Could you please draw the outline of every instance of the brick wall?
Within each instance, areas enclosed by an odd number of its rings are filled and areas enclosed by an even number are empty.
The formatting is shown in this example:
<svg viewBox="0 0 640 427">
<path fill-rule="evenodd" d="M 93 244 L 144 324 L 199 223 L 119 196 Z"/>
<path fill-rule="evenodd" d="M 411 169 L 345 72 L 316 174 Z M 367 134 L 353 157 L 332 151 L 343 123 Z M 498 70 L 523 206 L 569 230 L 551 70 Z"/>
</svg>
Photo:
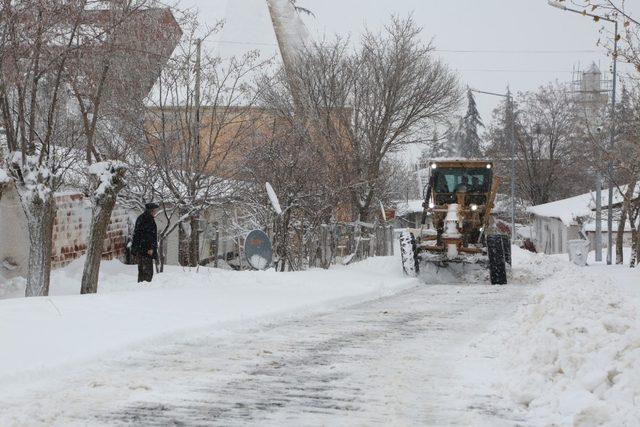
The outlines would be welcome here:
<svg viewBox="0 0 640 427">
<path fill-rule="evenodd" d="M 85 254 L 86 250 L 86 243 L 89 231 L 91 218 L 91 205 L 82 193 L 58 193 L 56 197 L 57 211 L 54 223 L 52 259 L 52 268 L 58 268 L 66 265 Z M 104 244 L 103 259 L 123 258 L 125 245 L 125 237 L 128 231 L 127 211 L 117 206 L 113 211 Z"/>
</svg>

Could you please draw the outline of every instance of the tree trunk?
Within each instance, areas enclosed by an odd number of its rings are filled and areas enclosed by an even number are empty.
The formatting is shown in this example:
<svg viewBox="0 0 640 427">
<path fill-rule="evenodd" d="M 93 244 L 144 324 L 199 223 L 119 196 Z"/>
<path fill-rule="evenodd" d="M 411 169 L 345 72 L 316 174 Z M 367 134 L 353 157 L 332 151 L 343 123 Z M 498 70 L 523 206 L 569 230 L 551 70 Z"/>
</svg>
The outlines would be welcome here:
<svg viewBox="0 0 640 427">
<path fill-rule="evenodd" d="M 178 261 L 181 266 L 187 266 L 189 263 L 189 241 L 186 229 L 186 226 L 184 222 L 181 222 L 178 227 Z"/>
<path fill-rule="evenodd" d="M 632 239 L 631 248 L 631 252 L 630 267 L 633 268 L 637 265 L 640 255 L 640 234 L 636 226 L 636 222 L 638 217 L 639 211 L 639 207 L 634 207 L 634 209 L 630 212 L 629 216 L 629 220 L 631 228 Z"/>
<path fill-rule="evenodd" d="M 322 224 L 321 227 L 320 240 L 321 262 L 321 267 L 324 269 L 328 269 L 330 266 L 334 256 L 335 252 L 333 237 L 333 231 L 329 225 Z"/>
<path fill-rule="evenodd" d="M 102 178 L 94 179 L 95 189 L 96 193 L 93 198 L 93 205 L 91 221 L 87 245 L 87 249 L 81 284 L 81 294 L 88 294 L 97 293 L 100 265 L 104 248 L 104 243 L 112 212 L 115 206 L 117 195 L 125 184 L 124 178 L 126 171 L 126 167 L 118 164 L 109 163 L 105 163 L 104 173 L 110 175 L 110 180 L 107 186 Z"/>
<path fill-rule="evenodd" d="M 52 250 L 52 235 L 56 209 L 53 191 L 44 195 L 44 200 L 38 194 L 26 200 L 23 199 L 23 207 L 27 218 L 30 247 L 28 259 L 28 265 L 27 282 L 25 294 L 26 297 L 37 296 L 47 296 L 49 292 Z"/>
<path fill-rule="evenodd" d="M 635 229 L 632 232 L 632 243 L 630 263 L 630 268 L 634 268 L 636 266 L 637 258 L 638 260 L 638 255 L 640 255 L 640 239 L 638 239 L 638 233 Z"/>
<path fill-rule="evenodd" d="M 92 212 L 92 216 L 87 246 L 87 250 L 81 284 L 81 294 L 88 294 L 97 293 L 99 273 L 100 265 L 104 248 L 104 241 L 106 237 L 107 228 L 110 222 L 112 212 L 115 206 L 116 198 L 116 194 L 106 194 L 95 203 Z"/>
<path fill-rule="evenodd" d="M 623 206 L 617 229 L 616 240 L 615 244 L 616 246 L 616 264 L 622 265 L 624 261 L 623 253 L 623 249 L 624 231 L 627 218 L 627 203 L 623 203 Z"/>
<path fill-rule="evenodd" d="M 621 216 L 618 225 L 616 239 L 616 264 L 623 264 L 623 246 L 625 225 L 631 208 L 631 200 L 633 197 L 634 191 L 636 187 L 636 181 L 634 181 L 628 185 L 627 189 L 622 205 Z"/>
<path fill-rule="evenodd" d="M 199 252 L 200 244 L 200 238 L 199 224 L 198 217 L 194 215 L 190 219 L 190 225 L 189 248 L 189 265 L 192 267 L 196 267 L 199 265 L 200 257 L 200 250 Z"/>
<path fill-rule="evenodd" d="M 166 243 L 166 238 L 162 236 L 159 238 L 158 245 L 158 251 L 159 261 L 158 272 L 160 273 L 164 272 L 164 267 L 166 263 L 165 247 Z"/>
</svg>

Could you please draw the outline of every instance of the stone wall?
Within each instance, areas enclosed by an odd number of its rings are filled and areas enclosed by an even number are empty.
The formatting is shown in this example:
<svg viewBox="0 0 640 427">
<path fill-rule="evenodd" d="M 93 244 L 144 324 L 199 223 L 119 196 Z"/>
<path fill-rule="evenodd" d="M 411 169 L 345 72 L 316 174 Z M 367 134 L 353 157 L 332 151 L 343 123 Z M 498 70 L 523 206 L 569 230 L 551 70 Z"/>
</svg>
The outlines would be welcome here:
<svg viewBox="0 0 640 427">
<path fill-rule="evenodd" d="M 52 268 L 58 268 L 64 266 L 83 255 L 86 251 L 86 244 L 90 226 L 91 216 L 91 206 L 82 193 L 58 193 L 56 197 L 57 210 L 53 233 Z M 113 211 L 104 244 L 103 259 L 124 258 L 125 240 L 128 231 L 127 210 L 117 207 Z"/>
</svg>

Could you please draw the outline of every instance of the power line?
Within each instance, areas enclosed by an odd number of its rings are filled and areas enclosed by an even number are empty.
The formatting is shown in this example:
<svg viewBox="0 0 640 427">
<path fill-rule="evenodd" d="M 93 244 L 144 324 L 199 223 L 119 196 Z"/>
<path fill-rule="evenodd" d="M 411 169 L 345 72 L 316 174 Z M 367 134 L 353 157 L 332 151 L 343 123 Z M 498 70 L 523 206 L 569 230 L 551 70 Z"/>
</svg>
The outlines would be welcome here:
<svg viewBox="0 0 640 427">
<path fill-rule="evenodd" d="M 557 54 L 580 53 L 599 53 L 600 51 L 594 49 L 576 50 L 496 50 L 488 49 L 466 50 L 444 49 L 434 49 L 435 52 L 450 53 L 480 53 L 503 54 Z"/>
<path fill-rule="evenodd" d="M 581 53 L 587 53 L 591 54 L 601 52 L 594 49 L 572 50 L 511 50 L 477 49 L 473 50 L 465 49 L 439 49 L 437 48 L 432 51 L 443 53 L 477 53 L 500 54 L 558 54 Z M 252 41 L 221 40 L 217 40 L 212 43 L 223 44 L 251 45 L 262 46 L 277 46 L 276 43 Z"/>
<path fill-rule="evenodd" d="M 507 73 L 572 73 L 572 70 L 556 70 L 548 69 L 544 70 L 544 69 L 540 70 L 524 69 L 457 69 L 457 71 L 468 72 L 484 72 Z"/>
</svg>

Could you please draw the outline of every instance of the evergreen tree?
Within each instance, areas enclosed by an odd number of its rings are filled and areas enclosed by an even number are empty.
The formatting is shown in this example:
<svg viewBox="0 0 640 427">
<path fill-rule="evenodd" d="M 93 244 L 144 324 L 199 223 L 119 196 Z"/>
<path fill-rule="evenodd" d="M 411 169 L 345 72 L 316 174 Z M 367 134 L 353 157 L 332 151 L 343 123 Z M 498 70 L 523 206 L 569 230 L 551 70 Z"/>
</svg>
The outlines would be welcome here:
<svg viewBox="0 0 640 427">
<path fill-rule="evenodd" d="M 430 160 L 443 157 L 446 155 L 445 144 L 445 138 L 441 138 L 436 128 L 434 130 L 432 137 L 429 141 L 428 147 L 424 148 L 421 153 L 420 160 L 420 165 L 426 165 Z"/>
<path fill-rule="evenodd" d="M 466 114 L 461 120 L 458 132 L 459 155 L 470 158 L 482 157 L 482 152 L 481 139 L 479 135 L 479 128 L 484 128 L 484 125 L 479 114 L 473 92 L 469 89 L 467 93 L 468 101 L 468 106 Z"/>
<path fill-rule="evenodd" d="M 460 144 L 460 126 L 455 127 L 454 122 L 449 122 L 445 135 L 443 147 L 443 157 L 461 157 Z"/>
</svg>

